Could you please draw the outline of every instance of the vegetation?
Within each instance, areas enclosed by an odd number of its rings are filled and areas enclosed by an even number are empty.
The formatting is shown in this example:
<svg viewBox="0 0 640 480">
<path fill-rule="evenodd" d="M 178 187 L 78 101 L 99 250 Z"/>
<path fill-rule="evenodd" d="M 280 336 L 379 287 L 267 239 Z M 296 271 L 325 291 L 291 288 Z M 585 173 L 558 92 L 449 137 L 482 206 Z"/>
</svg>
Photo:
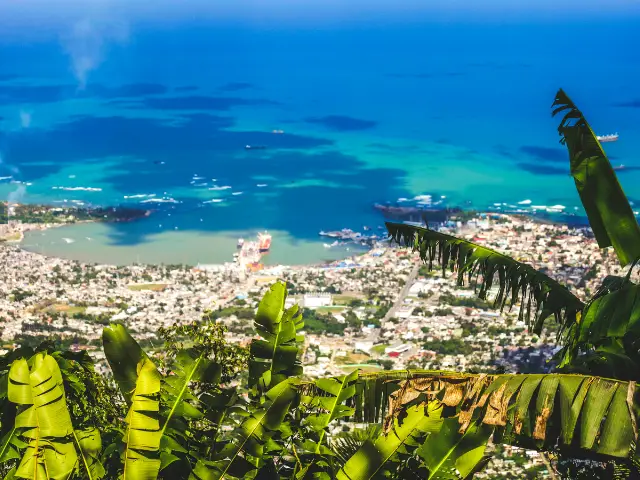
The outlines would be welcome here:
<svg viewBox="0 0 640 480">
<path fill-rule="evenodd" d="M 387 224 L 394 240 L 419 250 L 427 266 L 457 271 L 458 284 L 473 283 L 484 301 L 495 284 L 494 306 L 502 309 L 520 303 L 519 316 L 536 333 L 550 316 L 556 320 L 562 346 L 556 374 L 497 375 L 411 370 L 368 373 L 353 372 L 339 377 L 304 380 L 301 357 L 303 319 L 297 305 L 285 310 L 286 286 L 275 283 L 260 303 L 255 319 L 256 337 L 247 350 L 224 342 L 224 329 L 209 316 L 204 322 L 160 331 L 166 342 L 162 356 L 146 353 L 121 325 L 113 324 L 103 330 L 103 348 L 113 375 L 113 384 L 96 373 L 88 355 L 57 351 L 50 343 L 18 350 L 0 358 L 0 471 L 7 479 L 121 479 L 125 480 L 271 478 L 362 480 L 382 478 L 470 478 L 486 464 L 488 441 L 556 454 L 563 478 L 629 478 L 637 473 L 640 355 L 640 291 L 629 275 L 640 255 L 640 230 L 604 153 L 584 118 L 561 90 L 553 104 L 566 113 L 559 130 L 570 154 L 572 173 L 600 247 L 613 246 L 622 265 L 631 265 L 625 277 L 607 277 L 599 291 L 585 304 L 547 275 L 485 247 L 427 229 L 400 224 Z M 370 425 L 351 434 L 339 432 L 364 423 Z"/>
</svg>

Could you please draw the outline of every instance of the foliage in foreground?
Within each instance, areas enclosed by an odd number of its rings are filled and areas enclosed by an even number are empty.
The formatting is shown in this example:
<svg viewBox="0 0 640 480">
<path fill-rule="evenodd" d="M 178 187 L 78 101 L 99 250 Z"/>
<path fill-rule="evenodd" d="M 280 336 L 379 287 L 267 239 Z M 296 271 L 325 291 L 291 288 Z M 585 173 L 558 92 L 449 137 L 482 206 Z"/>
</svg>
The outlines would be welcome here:
<svg viewBox="0 0 640 480">
<path fill-rule="evenodd" d="M 243 353 L 221 341 L 222 327 L 209 323 L 179 328 L 203 340 L 183 349 L 173 333 L 166 333 L 169 354 L 161 362 L 145 353 L 121 325 L 112 325 L 104 330 L 105 351 L 120 391 L 123 421 L 118 420 L 118 401 L 110 412 L 97 398 L 90 402 L 72 392 L 86 384 L 76 384 L 79 368 L 96 376 L 87 385 L 107 393 L 110 387 L 94 373 L 88 357 L 41 350 L 29 356 L 20 351 L 3 360 L 1 400 L 3 437 L 0 452 L 5 478 L 67 478 L 180 479 L 285 478 L 296 479 L 469 478 L 488 461 L 484 451 L 489 440 L 541 450 L 550 450 L 595 458 L 631 458 L 636 439 L 637 391 L 636 383 L 572 374 L 525 375 L 479 375 L 413 371 L 360 374 L 356 371 L 339 377 L 306 381 L 301 378 L 300 352 L 302 320 L 295 306 L 285 311 L 286 288 L 281 282 L 274 285 L 261 302 L 254 322 L 260 338 L 253 341 L 249 349 L 247 385 L 237 383 Z M 358 434 L 338 434 L 334 428 L 344 422 L 372 425 Z M 86 415 L 102 409 L 103 416 Z M 213 328 L 214 336 L 201 334 Z M 78 406 L 84 405 L 84 418 Z"/>
</svg>

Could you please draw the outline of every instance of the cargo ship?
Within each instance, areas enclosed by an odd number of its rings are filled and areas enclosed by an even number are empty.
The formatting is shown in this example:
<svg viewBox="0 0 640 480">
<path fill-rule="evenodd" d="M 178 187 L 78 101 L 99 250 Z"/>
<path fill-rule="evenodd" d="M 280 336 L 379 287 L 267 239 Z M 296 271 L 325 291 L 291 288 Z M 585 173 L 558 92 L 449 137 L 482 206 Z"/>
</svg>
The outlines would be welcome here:
<svg viewBox="0 0 640 480">
<path fill-rule="evenodd" d="M 609 142 L 613 142 L 617 141 L 619 137 L 618 133 L 614 133 L 616 134 L 610 134 L 596 137 L 598 141 L 602 143 Z"/>
<path fill-rule="evenodd" d="M 258 238 L 259 252 L 264 253 L 269 251 L 270 249 L 272 237 L 266 232 L 258 234 Z"/>
</svg>

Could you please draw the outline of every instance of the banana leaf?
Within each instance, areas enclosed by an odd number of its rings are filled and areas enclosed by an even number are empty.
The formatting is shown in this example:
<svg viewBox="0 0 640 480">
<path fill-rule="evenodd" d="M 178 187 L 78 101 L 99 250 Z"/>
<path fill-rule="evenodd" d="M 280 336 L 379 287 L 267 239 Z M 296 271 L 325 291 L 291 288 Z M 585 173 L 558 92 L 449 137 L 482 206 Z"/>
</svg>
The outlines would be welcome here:
<svg viewBox="0 0 640 480">
<path fill-rule="evenodd" d="M 408 407 L 402 420 L 395 418 L 393 427 L 374 442 L 367 440 L 363 445 L 345 464 L 336 476 L 336 480 L 368 480 L 379 477 L 386 469 L 397 469 L 394 460 L 398 454 L 406 454 L 417 449 L 427 435 L 431 432 L 436 432 L 442 427 L 442 406 L 436 402 L 432 402 L 427 405 L 419 405 Z"/>
<path fill-rule="evenodd" d="M 570 170 L 592 229 L 599 246 L 603 248 L 613 246 L 620 262 L 624 266 L 640 257 L 640 228 L 627 198 L 601 145 L 586 119 L 564 91 L 560 88 L 552 105 L 554 115 L 560 113 L 564 115 L 558 128 L 561 143 L 567 146 L 570 160 Z"/>
<path fill-rule="evenodd" d="M 485 425 L 494 428 L 493 441 L 539 450 L 560 448 L 565 451 L 620 458 L 628 458 L 633 455 L 637 435 L 638 410 L 635 406 L 640 396 L 636 382 L 620 381 L 586 375 L 559 374 L 502 375 L 468 374 L 420 371 L 361 374 L 357 382 L 368 384 L 368 395 L 352 396 L 352 406 L 363 411 L 363 405 L 370 402 L 382 404 L 381 397 L 387 397 L 385 408 L 377 414 L 384 417 L 384 430 L 388 431 L 395 422 L 406 414 L 407 409 L 436 401 L 446 408 L 443 418 L 455 417 L 459 425 L 459 432 L 464 433 L 473 425 L 480 427 Z"/>
<path fill-rule="evenodd" d="M 279 383 L 264 394 L 264 403 L 259 406 L 251 406 L 255 408 L 239 427 L 235 429 L 232 435 L 233 439 L 216 455 L 216 461 L 211 463 L 212 468 L 208 469 L 207 477 L 204 473 L 198 473 L 198 478 L 226 479 L 233 478 L 244 478 L 256 469 L 258 460 L 263 460 L 274 446 L 272 438 L 283 424 L 285 416 L 298 393 L 292 379 Z M 202 462 L 203 470 L 205 466 Z"/>
<path fill-rule="evenodd" d="M 528 265 L 517 261 L 492 249 L 477 244 L 426 228 L 396 223 L 387 223 L 386 225 L 392 239 L 399 244 L 407 246 L 420 253 L 421 258 L 432 271 L 435 260 L 444 275 L 447 269 L 452 271 L 457 270 L 457 285 L 462 286 L 465 282 L 465 278 L 479 290 L 478 295 L 481 299 L 486 299 L 489 291 L 497 280 L 498 289 L 494 302 L 495 307 L 503 310 L 508 302 L 510 306 L 520 303 L 519 319 L 539 334 L 545 319 L 552 315 L 561 326 L 561 332 L 575 323 L 577 314 L 584 308 L 584 304 L 563 285 Z"/>
<path fill-rule="evenodd" d="M 137 378 L 130 408 L 126 418 L 127 428 L 124 439 L 126 445 L 123 480 L 156 480 L 158 476 L 161 465 L 159 454 L 161 435 L 159 416 L 160 405 L 159 398 L 161 383 L 161 376 L 152 361 L 143 358 L 138 365 L 137 372 Z"/>
<path fill-rule="evenodd" d="M 296 304 L 285 311 L 286 285 L 282 282 L 276 282 L 265 295 L 259 305 L 255 320 L 256 331 L 262 339 L 252 341 L 250 348 L 249 375 L 249 385 L 255 396 L 259 392 L 264 392 L 289 378 L 302 374 L 302 367 L 298 358 L 299 348 L 302 338 L 296 332 L 304 325 Z"/>
<path fill-rule="evenodd" d="M 114 379 L 118 385 L 123 396 L 129 406 L 131 405 L 133 392 L 136 387 L 138 375 L 138 367 L 141 361 L 148 358 L 147 354 L 143 351 L 139 345 L 131 336 L 123 326 L 119 324 L 112 324 L 104 328 L 102 336 L 104 352 L 113 374 Z"/>
<path fill-rule="evenodd" d="M 26 443 L 20 462 L 14 474 L 18 478 L 38 480 L 44 479 L 61 480 L 69 478 L 78 466 L 78 456 L 72 439 L 73 427 L 66 403 L 61 371 L 53 357 L 40 352 L 30 359 L 31 366 L 25 359 L 14 360 L 9 371 L 8 400 L 19 405 L 18 413 L 15 419 L 15 428 Z"/>
</svg>

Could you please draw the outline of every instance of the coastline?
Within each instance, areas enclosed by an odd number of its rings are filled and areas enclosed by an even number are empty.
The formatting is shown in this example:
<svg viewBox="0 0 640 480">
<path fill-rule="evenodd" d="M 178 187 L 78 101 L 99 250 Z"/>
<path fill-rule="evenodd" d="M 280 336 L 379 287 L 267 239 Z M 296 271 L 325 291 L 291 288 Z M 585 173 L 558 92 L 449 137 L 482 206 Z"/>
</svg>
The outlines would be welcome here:
<svg viewBox="0 0 640 480">
<path fill-rule="evenodd" d="M 65 257 L 64 255 L 45 253 L 42 247 L 40 252 L 35 251 L 37 247 L 27 248 L 21 244 L 26 240 L 22 231 L 20 240 L 15 240 L 5 243 L 26 252 L 43 257 L 79 262 L 84 264 L 114 266 L 149 265 L 161 265 L 180 264 L 192 268 L 199 266 L 207 268 L 221 268 L 233 264 L 232 250 L 229 251 L 228 261 L 206 261 L 206 254 L 203 259 L 190 262 L 160 261 L 139 261 L 141 260 L 123 262 L 119 260 L 108 262 Z M 341 263 L 351 265 L 357 265 L 357 259 L 369 253 L 373 250 L 381 248 L 387 248 L 389 244 L 386 240 L 381 240 L 365 249 L 357 245 L 358 250 L 351 252 L 346 248 L 338 252 L 339 258 L 330 259 L 326 254 L 321 259 L 303 262 L 288 262 L 278 261 L 264 266 L 264 270 L 276 269 L 280 267 L 285 268 L 321 268 L 331 265 L 337 265 Z M 521 222 L 528 221 L 542 225 L 564 225 L 573 229 L 584 229 L 584 227 L 574 225 L 554 219 L 542 218 L 538 216 L 519 213 L 515 214 L 487 211 L 482 212 L 478 211 L 471 212 L 467 211 L 465 227 L 470 219 L 480 219 L 490 217 L 496 218 L 505 217 Z M 75 225 L 106 223 L 110 222 L 83 221 L 74 223 L 58 224 L 35 224 L 33 229 L 24 229 L 24 233 L 33 230 L 46 230 L 61 227 L 71 227 Z M 182 245 L 186 251 L 192 250 L 177 237 L 173 243 Z M 206 238 L 202 239 L 200 235 L 189 234 L 190 236 L 199 239 L 200 243 L 207 242 Z M 459 228 L 453 217 L 449 223 L 449 227 Z M 229 235 L 221 234 L 226 242 L 230 244 Z M 213 245 L 213 250 L 219 250 Z M 165 251 L 160 249 L 161 254 Z M 470 218 L 469 213 L 473 213 Z"/>
</svg>

